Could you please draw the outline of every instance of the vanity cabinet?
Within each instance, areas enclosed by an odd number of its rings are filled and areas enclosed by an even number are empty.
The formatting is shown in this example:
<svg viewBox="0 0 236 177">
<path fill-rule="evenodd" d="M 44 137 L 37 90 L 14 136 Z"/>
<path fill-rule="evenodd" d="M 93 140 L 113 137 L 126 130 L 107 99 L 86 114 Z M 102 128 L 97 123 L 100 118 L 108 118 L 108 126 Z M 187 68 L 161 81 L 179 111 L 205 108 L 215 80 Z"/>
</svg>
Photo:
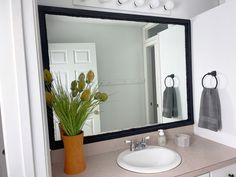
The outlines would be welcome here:
<svg viewBox="0 0 236 177">
<path fill-rule="evenodd" d="M 236 177 L 236 164 L 234 164 L 229 166 L 216 170 L 211 172 L 211 177 Z"/>
<path fill-rule="evenodd" d="M 209 173 L 199 176 L 197 177 L 236 177 L 236 164 L 234 164 L 223 168 L 221 168 L 217 170 L 215 170 Z"/>
</svg>

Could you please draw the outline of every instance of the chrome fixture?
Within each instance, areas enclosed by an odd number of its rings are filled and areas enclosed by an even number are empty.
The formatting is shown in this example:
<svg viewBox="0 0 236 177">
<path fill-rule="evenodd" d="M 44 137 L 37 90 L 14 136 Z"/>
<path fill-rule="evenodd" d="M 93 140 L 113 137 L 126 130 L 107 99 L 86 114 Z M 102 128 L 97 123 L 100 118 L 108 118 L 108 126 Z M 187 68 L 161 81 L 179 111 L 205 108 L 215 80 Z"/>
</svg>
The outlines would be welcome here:
<svg viewBox="0 0 236 177">
<path fill-rule="evenodd" d="M 150 136 L 148 136 L 144 138 L 143 137 L 141 141 L 133 140 L 126 140 L 125 143 L 130 145 L 130 151 L 136 151 L 144 149 L 147 147 L 147 143 L 150 138 Z"/>
</svg>

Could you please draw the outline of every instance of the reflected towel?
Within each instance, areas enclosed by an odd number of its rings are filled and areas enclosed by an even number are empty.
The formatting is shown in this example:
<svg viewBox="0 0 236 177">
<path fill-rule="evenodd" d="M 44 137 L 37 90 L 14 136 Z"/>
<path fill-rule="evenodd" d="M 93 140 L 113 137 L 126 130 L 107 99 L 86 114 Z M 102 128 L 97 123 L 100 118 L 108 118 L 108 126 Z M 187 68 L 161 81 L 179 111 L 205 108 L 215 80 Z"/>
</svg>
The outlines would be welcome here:
<svg viewBox="0 0 236 177">
<path fill-rule="evenodd" d="M 176 91 L 174 87 L 166 87 L 165 91 L 164 89 L 163 98 L 163 109 L 162 116 L 169 118 L 176 117 L 178 116 L 177 99 L 176 95 Z"/>
<path fill-rule="evenodd" d="M 213 88 L 204 88 L 202 92 L 201 98 L 200 109 L 200 113 L 198 126 L 202 128 L 205 128 L 213 131 L 217 131 L 221 129 L 222 128 L 221 115 L 221 110 L 220 101 L 219 97 L 218 90 Z"/>
</svg>

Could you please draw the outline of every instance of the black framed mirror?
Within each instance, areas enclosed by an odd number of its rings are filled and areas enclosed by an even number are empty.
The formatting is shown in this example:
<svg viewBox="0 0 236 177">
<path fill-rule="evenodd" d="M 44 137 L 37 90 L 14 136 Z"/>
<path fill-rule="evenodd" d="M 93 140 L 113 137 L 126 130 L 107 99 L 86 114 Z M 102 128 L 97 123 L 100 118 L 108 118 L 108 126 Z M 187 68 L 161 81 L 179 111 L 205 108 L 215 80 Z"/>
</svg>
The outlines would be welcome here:
<svg viewBox="0 0 236 177">
<path fill-rule="evenodd" d="M 104 104 L 94 113 L 94 117 L 89 120 L 86 131 L 87 133 L 84 139 L 84 143 L 90 143 L 117 138 L 171 128 L 189 125 L 193 124 L 192 68 L 191 57 L 191 27 L 190 20 L 126 14 L 84 10 L 44 6 L 38 6 L 39 12 L 39 19 L 43 65 L 44 69 L 48 69 L 56 73 L 64 74 L 65 86 L 70 81 L 70 77 L 76 77 L 80 71 L 87 71 L 83 69 L 85 62 L 89 61 L 91 67 L 95 70 L 98 77 L 97 81 L 102 83 L 101 89 L 109 93 L 109 102 Z M 63 148 L 63 144 L 56 126 L 57 122 L 51 109 L 47 107 L 50 144 L 51 150 Z M 67 64 L 69 60 L 73 61 L 78 70 L 73 70 L 73 76 L 68 76 L 69 71 L 72 66 Z M 171 99 L 166 95 L 171 94 Z M 70 55 L 72 59 L 68 59 Z M 95 120 L 95 116 L 99 118 Z"/>
</svg>

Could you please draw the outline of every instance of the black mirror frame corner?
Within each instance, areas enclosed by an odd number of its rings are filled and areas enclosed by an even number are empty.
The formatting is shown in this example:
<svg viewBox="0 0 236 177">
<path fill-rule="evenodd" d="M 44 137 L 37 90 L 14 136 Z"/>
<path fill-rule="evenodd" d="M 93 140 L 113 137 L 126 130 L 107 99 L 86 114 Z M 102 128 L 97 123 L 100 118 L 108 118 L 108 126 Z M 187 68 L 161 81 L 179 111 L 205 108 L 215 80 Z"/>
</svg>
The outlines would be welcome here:
<svg viewBox="0 0 236 177">
<path fill-rule="evenodd" d="M 43 61 L 43 65 L 44 69 L 50 69 L 49 66 L 48 45 L 46 27 L 46 18 L 45 18 L 47 14 L 56 15 L 62 15 L 80 17 L 100 18 L 105 19 L 124 20 L 128 21 L 149 22 L 176 24 L 185 26 L 185 31 L 186 53 L 186 65 L 187 87 L 188 119 L 176 122 L 163 124 L 159 124 L 137 128 L 128 129 L 126 130 L 107 133 L 89 136 L 84 137 L 84 143 L 86 144 L 101 141 L 129 136 L 144 133 L 156 131 L 159 129 L 167 129 L 184 126 L 190 125 L 194 124 L 193 104 L 192 83 L 192 71 L 191 48 L 191 24 L 190 20 L 183 19 L 169 18 L 151 16 L 141 15 L 135 15 L 118 13 L 108 12 L 95 11 L 75 9 L 57 7 L 43 6 L 38 6 L 39 18 L 40 33 L 41 41 L 41 45 Z M 54 136 L 54 128 L 51 108 L 47 108 L 48 120 L 49 139 L 50 143 L 50 149 L 54 150 L 63 148 L 63 141 L 55 141 Z"/>
</svg>

